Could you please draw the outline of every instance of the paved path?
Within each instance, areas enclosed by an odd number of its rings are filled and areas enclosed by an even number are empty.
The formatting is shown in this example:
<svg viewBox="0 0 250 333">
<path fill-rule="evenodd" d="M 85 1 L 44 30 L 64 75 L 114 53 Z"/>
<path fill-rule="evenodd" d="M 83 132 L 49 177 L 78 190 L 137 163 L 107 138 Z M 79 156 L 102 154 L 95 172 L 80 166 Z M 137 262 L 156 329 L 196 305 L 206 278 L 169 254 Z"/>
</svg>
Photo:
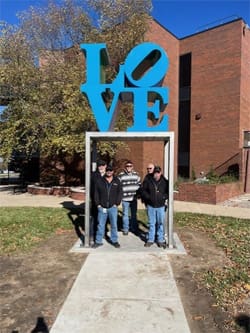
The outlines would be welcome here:
<svg viewBox="0 0 250 333">
<path fill-rule="evenodd" d="M 250 194 L 245 194 L 240 196 L 233 198 L 222 203 L 217 205 L 194 203 L 190 202 L 178 201 L 174 201 L 174 211 L 181 212 L 189 212 L 209 214 L 219 216 L 229 216 L 241 218 L 250 219 Z M 41 206 L 48 207 L 63 207 L 71 205 L 79 206 L 83 202 L 76 200 L 75 201 L 68 197 L 62 197 L 43 195 L 34 195 L 27 193 L 18 193 L 14 194 L 12 190 L 2 191 L 0 186 L 0 206 L 8 206 L 12 207 L 17 206 L 30 206 L 37 207 Z"/>
<path fill-rule="evenodd" d="M 133 235 L 125 236 L 119 235 L 122 249 L 115 249 L 105 242 L 104 246 L 96 249 L 81 248 L 79 240 L 72 248 L 71 252 L 88 252 L 89 254 L 83 266 L 50 331 L 52 333 L 67 333 L 71 332 L 78 333 L 95 333 L 99 332 L 106 333 L 150 333 L 154 332 L 183 333 L 191 333 L 189 328 L 168 257 L 172 251 L 160 249 L 155 246 L 145 249 L 141 241 Z M 250 218 L 250 195 L 245 195 L 220 205 L 211 205 L 174 201 L 174 211 L 204 213 L 213 215 L 230 216 L 241 218 Z M 32 206 L 37 207 L 41 206 L 52 207 L 80 206 L 82 203 L 67 197 L 32 195 L 27 193 L 15 194 L 11 191 L 0 191 L 0 206 Z M 176 253 L 185 255 L 185 250 L 180 243 L 176 234 L 175 237 L 177 248 Z"/>
<path fill-rule="evenodd" d="M 67 333 L 71 332 L 78 333 L 148 333 L 159 332 L 178 333 L 190 333 L 184 311 L 175 282 L 167 254 L 161 253 L 125 253 L 118 250 L 114 252 L 97 252 L 89 255 L 78 276 L 52 328 L 49 333 Z"/>
</svg>

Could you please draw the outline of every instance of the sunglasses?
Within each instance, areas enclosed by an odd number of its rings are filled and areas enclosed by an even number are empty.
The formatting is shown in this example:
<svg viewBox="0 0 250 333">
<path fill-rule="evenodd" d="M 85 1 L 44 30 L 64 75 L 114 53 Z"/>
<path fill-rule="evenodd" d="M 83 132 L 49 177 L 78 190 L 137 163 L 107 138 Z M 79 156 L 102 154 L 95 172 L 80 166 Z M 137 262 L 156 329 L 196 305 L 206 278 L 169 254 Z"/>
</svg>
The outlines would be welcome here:
<svg viewBox="0 0 250 333">
<path fill-rule="evenodd" d="M 126 167 L 132 167 L 132 165 L 126 165 Z"/>
<path fill-rule="evenodd" d="M 154 168 L 147 168 L 147 170 L 152 170 Z"/>
</svg>

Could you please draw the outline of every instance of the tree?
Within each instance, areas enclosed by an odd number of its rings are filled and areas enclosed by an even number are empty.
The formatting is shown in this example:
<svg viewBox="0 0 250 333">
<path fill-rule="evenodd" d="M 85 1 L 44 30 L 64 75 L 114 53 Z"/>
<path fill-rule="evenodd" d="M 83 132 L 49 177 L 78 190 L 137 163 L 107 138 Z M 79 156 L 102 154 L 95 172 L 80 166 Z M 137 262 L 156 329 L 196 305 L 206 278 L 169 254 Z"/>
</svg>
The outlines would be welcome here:
<svg viewBox="0 0 250 333">
<path fill-rule="evenodd" d="M 1 117 L 0 128 L 0 156 L 9 159 L 14 149 L 22 152 L 29 158 L 35 152 L 40 151 L 44 157 L 51 158 L 65 162 L 71 157 L 84 155 L 84 131 L 97 130 L 96 123 L 85 96 L 80 93 L 80 84 L 85 81 L 84 60 L 79 44 L 90 42 L 106 42 L 112 61 L 106 69 L 106 76 L 107 82 L 111 82 L 116 75 L 118 68 L 131 48 L 142 41 L 144 34 L 147 29 L 147 20 L 151 7 L 151 1 L 147 0 L 134 1 L 130 0 L 116 0 L 112 1 L 96 0 L 81 1 L 77 0 L 65 0 L 60 4 L 50 0 L 47 7 L 31 7 L 26 11 L 19 14 L 20 24 L 17 28 L 3 24 L 0 33 L 0 59 L 4 59 L 4 63 L 0 67 L 0 85 L 9 86 L 13 95 Z M 131 105 L 121 105 L 120 115 L 115 128 L 124 130 L 131 118 Z M 97 146 L 101 154 L 108 152 L 112 156 L 115 152 L 114 144 L 102 143 Z M 111 96 L 105 101 L 109 104 Z"/>
</svg>

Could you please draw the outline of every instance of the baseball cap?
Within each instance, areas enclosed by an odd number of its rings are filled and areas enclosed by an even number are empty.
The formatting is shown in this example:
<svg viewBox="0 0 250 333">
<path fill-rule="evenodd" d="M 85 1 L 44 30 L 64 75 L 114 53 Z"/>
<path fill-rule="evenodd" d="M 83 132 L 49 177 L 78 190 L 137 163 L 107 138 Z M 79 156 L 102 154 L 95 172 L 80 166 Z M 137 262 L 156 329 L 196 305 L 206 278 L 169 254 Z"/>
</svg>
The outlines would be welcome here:
<svg viewBox="0 0 250 333">
<path fill-rule="evenodd" d="M 130 165 L 131 166 L 132 165 L 133 167 L 133 164 L 131 160 L 128 160 L 125 164 L 125 166 Z"/>
<path fill-rule="evenodd" d="M 108 165 L 106 169 L 106 171 L 113 171 L 113 167 L 110 165 Z"/>
<path fill-rule="evenodd" d="M 97 166 L 102 166 L 106 165 L 106 162 L 103 160 L 98 160 L 97 162 Z"/>
<path fill-rule="evenodd" d="M 159 166 L 155 166 L 153 172 L 154 173 L 160 173 L 161 171 L 161 167 Z"/>
</svg>

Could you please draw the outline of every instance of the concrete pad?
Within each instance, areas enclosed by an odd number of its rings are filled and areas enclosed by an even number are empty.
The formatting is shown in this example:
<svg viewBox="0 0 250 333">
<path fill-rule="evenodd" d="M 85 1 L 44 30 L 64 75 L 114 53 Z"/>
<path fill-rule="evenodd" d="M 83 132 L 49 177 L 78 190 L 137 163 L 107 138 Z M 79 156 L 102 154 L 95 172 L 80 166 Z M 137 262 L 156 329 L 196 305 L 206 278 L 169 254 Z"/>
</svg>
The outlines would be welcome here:
<svg viewBox="0 0 250 333">
<path fill-rule="evenodd" d="M 78 239 L 69 252 L 84 253 L 91 253 L 98 252 L 96 253 L 110 252 L 114 253 L 125 252 L 138 252 L 149 253 L 154 252 L 158 253 L 177 254 L 187 254 L 185 249 L 178 236 L 175 232 L 174 235 L 174 243 L 175 245 L 173 249 L 168 248 L 164 249 L 157 246 L 157 244 L 152 245 L 150 248 L 144 248 L 144 241 L 130 232 L 128 236 L 121 235 L 123 234 L 120 231 L 119 234 L 118 240 L 121 246 L 118 250 L 115 248 L 104 239 L 103 242 L 103 246 L 96 249 L 92 249 L 91 247 L 86 247 L 82 246 L 82 242 Z"/>
<path fill-rule="evenodd" d="M 93 333 L 150 333 L 154 332 L 183 333 L 190 333 L 190 332 L 176 285 L 168 258 L 165 252 L 159 253 L 148 253 L 136 252 L 130 253 L 120 252 L 116 253 L 108 252 L 102 253 L 97 251 L 89 254 L 50 332 L 55 333 L 84 333 L 88 332 Z"/>
</svg>

